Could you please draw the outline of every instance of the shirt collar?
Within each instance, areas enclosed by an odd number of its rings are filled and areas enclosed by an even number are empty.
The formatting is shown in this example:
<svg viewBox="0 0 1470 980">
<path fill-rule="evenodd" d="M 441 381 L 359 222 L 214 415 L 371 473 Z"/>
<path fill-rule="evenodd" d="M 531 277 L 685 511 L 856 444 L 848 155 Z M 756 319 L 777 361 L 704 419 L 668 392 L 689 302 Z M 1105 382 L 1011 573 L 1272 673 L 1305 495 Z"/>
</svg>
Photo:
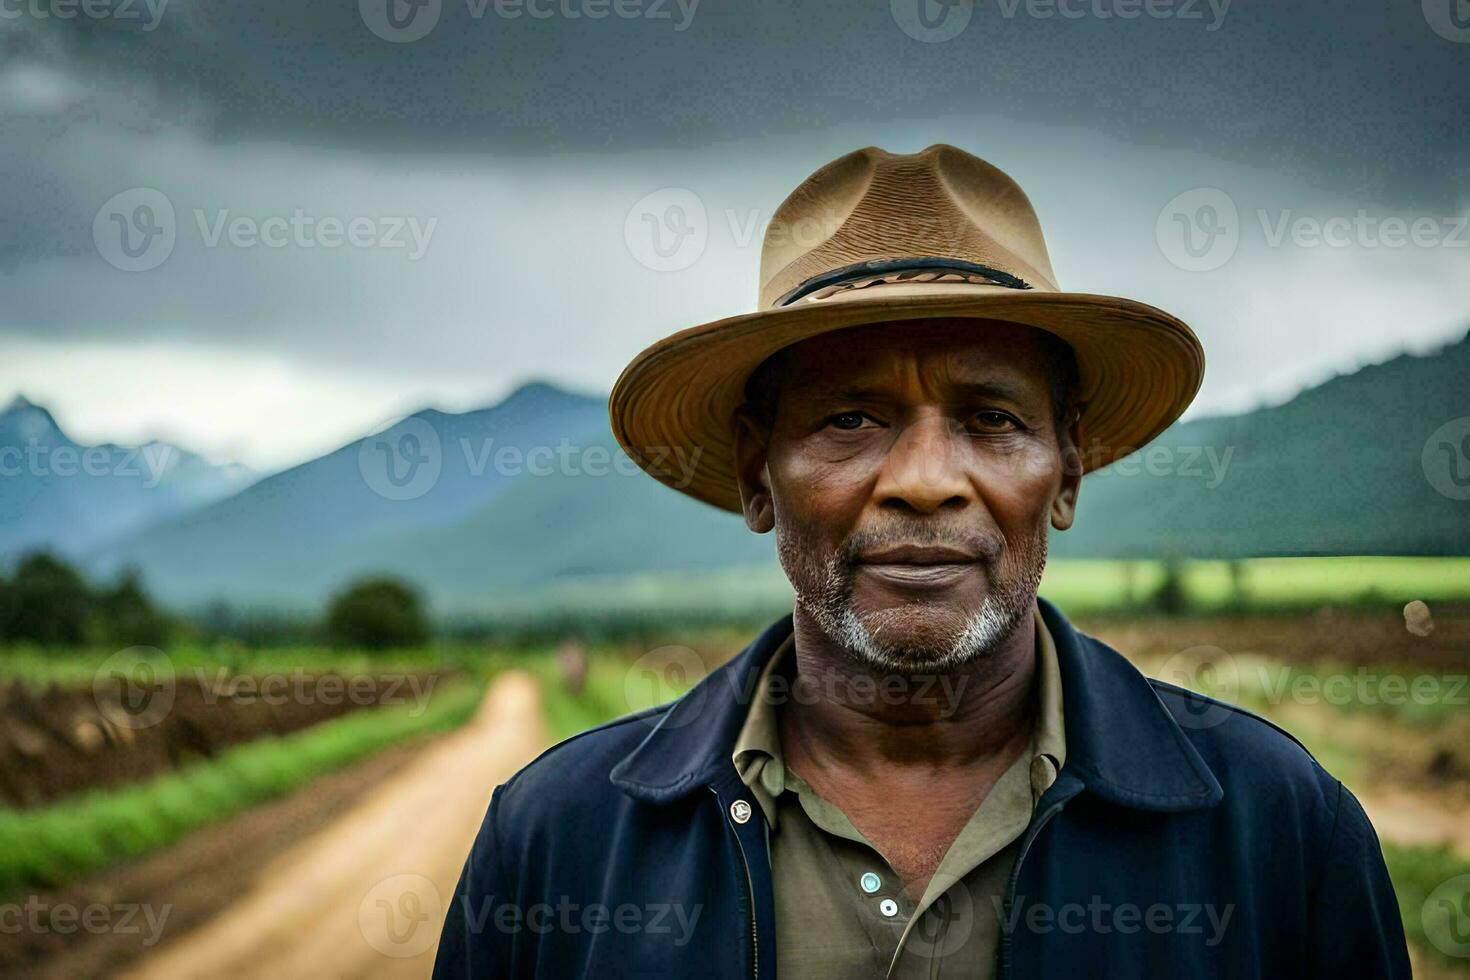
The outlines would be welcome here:
<svg viewBox="0 0 1470 980">
<path fill-rule="evenodd" d="M 792 673 L 789 664 L 794 648 L 794 633 L 786 637 L 767 661 L 758 678 L 755 691 L 733 749 L 731 760 L 744 785 L 748 786 L 772 828 L 778 827 L 776 800 L 786 788 L 786 772 L 779 734 L 779 705 L 785 701 L 784 692 L 789 692 Z M 1055 642 L 1038 608 L 1033 615 L 1037 670 L 1037 714 L 1030 752 L 1030 776 L 1034 797 L 1039 797 L 1055 780 L 1066 759 L 1063 694 Z"/>
<path fill-rule="evenodd" d="M 1036 628 L 1038 703 L 1034 748 L 1034 755 L 1047 761 L 1052 768 L 1051 777 L 1045 781 L 1048 786 L 1065 764 L 1067 754 L 1065 718 L 1065 705 L 1060 664 L 1055 640 L 1038 606 L 1034 616 Z M 1033 784 L 1038 780 L 1033 775 Z"/>
<path fill-rule="evenodd" d="M 1084 789 L 1116 804 L 1145 810 L 1180 811 L 1215 805 L 1224 796 L 1217 779 L 1154 691 L 1149 681 L 1114 649 L 1076 630 L 1053 604 L 1039 598 L 1038 609 L 1054 643 L 1062 692 L 1067 772 L 1076 775 Z M 738 779 L 731 766 L 732 753 L 765 667 L 793 631 L 789 614 L 766 629 L 751 645 L 663 710 L 652 731 L 610 772 L 611 781 L 635 799 L 654 804 L 672 803 L 703 787 Z"/>
<path fill-rule="evenodd" d="M 752 700 L 732 753 L 732 761 L 741 779 L 751 790 L 771 827 L 777 827 L 775 799 L 786 789 L 784 759 L 780 744 L 775 678 L 790 676 L 784 670 L 794 648 L 794 634 L 790 634 L 778 647 L 761 672 L 756 687 L 756 695 Z"/>
</svg>

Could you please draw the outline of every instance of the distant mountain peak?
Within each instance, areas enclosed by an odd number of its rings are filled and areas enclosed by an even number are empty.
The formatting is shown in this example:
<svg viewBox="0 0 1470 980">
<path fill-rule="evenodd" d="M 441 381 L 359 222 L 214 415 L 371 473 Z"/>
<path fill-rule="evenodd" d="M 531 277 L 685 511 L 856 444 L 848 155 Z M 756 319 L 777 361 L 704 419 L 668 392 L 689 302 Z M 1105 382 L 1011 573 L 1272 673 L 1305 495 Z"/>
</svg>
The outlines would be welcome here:
<svg viewBox="0 0 1470 980">
<path fill-rule="evenodd" d="M 18 394 L 0 412 L 0 447 L 12 464 L 0 485 L 0 562 L 35 548 L 46 548 L 77 557 L 111 540 L 116 540 L 235 492 L 253 479 L 251 471 L 234 465 L 218 466 L 170 442 L 153 440 L 136 447 L 109 442 L 87 445 L 72 440 L 47 409 Z"/>
<path fill-rule="evenodd" d="M 0 430 L 5 438 L 24 442 L 38 440 L 67 439 L 49 410 L 32 402 L 22 394 L 18 393 L 0 414 Z"/>
<path fill-rule="evenodd" d="M 515 416 L 532 416 L 548 410 L 581 409 L 606 404 L 606 397 L 574 391 L 549 381 L 537 379 L 521 383 L 501 400 L 482 407 L 462 412 L 447 411 L 436 407 L 427 407 L 414 412 L 412 417 L 422 419 L 436 426 L 449 420 L 508 415 Z"/>
<path fill-rule="evenodd" d="M 514 403 L 535 403 L 547 400 L 589 400 L 592 396 L 573 391 L 543 379 L 534 379 L 522 383 L 501 401 L 502 406 Z"/>
</svg>

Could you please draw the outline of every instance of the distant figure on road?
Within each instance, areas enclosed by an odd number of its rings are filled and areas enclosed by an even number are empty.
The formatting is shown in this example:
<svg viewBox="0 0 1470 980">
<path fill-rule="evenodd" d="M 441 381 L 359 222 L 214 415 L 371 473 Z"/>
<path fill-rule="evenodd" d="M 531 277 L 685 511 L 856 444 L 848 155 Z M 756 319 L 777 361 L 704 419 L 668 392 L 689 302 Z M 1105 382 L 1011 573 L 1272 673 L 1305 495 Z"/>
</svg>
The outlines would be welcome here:
<svg viewBox="0 0 1470 980">
<path fill-rule="evenodd" d="M 574 696 L 580 695 L 585 687 L 588 669 L 588 663 L 586 653 L 580 644 L 574 641 L 566 641 L 558 646 L 555 655 L 564 690 Z"/>
</svg>

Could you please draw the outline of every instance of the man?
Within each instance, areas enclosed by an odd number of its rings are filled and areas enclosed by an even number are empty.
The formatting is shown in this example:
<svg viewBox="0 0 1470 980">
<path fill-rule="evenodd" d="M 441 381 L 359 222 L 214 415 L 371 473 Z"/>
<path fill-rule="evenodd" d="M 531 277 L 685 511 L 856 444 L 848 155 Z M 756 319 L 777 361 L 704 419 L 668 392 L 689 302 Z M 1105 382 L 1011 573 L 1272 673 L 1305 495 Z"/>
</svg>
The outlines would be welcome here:
<svg viewBox="0 0 1470 980">
<path fill-rule="evenodd" d="M 1289 736 L 1261 718 L 1144 676 L 1037 596 L 1050 530 L 1070 527 L 1083 473 L 1142 446 L 1182 413 L 1203 377 L 1203 352 L 1190 329 L 1164 312 L 1126 299 L 1059 292 L 1030 202 L 1005 174 L 956 148 L 939 144 L 907 156 L 868 147 L 823 166 L 775 212 L 763 245 L 761 311 L 690 329 L 649 348 L 624 371 L 609 402 L 615 434 L 650 474 L 770 532 L 797 597 L 794 611 L 673 704 L 619 719 L 554 747 L 496 791 L 447 913 L 436 976 L 1003 977 L 1188 977 L 1409 976 L 1404 937 L 1377 838 L 1357 801 Z M 661 460 L 698 458 L 692 481 Z"/>
</svg>

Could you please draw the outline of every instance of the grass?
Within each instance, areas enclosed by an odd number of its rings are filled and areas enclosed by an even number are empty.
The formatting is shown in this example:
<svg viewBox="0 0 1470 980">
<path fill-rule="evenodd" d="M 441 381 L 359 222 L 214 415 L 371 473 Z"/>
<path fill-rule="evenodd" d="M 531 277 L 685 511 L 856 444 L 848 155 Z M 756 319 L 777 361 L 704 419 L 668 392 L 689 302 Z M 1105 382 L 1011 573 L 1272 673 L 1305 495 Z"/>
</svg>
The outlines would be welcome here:
<svg viewBox="0 0 1470 980">
<path fill-rule="evenodd" d="M 374 674 L 460 668 L 483 677 L 486 663 L 495 657 L 485 655 L 483 646 L 439 644 L 413 649 L 377 652 L 344 651 L 326 647 L 298 646 L 253 649 L 230 644 L 180 644 L 171 644 L 165 652 L 145 653 L 152 648 L 137 648 L 164 673 L 184 674 L 199 670 L 211 674 L 223 667 L 233 674 L 264 675 L 297 671 L 322 672 L 333 671 L 345 675 Z M 88 688 L 107 660 L 120 652 L 110 648 L 50 649 L 30 644 L 0 647 L 0 681 L 19 680 L 35 686 L 55 685 L 72 688 Z"/>
<path fill-rule="evenodd" d="M 1192 561 L 1181 565 L 1182 582 L 1189 612 L 1286 611 L 1322 605 L 1401 605 L 1415 598 L 1428 602 L 1470 599 L 1470 558 L 1353 556 L 1345 557 L 1248 559 L 1238 563 L 1239 588 L 1228 561 Z M 1049 563 L 1040 591 L 1074 616 L 1142 607 L 1165 580 L 1165 565 L 1157 561 L 1059 559 Z"/>
<path fill-rule="evenodd" d="M 1447 920 L 1452 914 L 1464 921 L 1466 909 L 1470 909 L 1470 862 L 1443 848 L 1401 846 L 1385 843 L 1383 850 L 1395 888 L 1406 933 L 1411 942 L 1440 966 L 1470 977 L 1470 958 L 1452 955 L 1456 937 Z M 1460 938 L 1461 945 L 1470 944 L 1470 939 Z M 1425 907 L 1432 895 L 1435 900 Z"/>
<path fill-rule="evenodd" d="M 425 709 L 418 705 L 397 705 L 360 710 L 283 737 L 264 738 L 232 748 L 212 759 L 142 782 L 114 789 L 92 791 L 34 810 L 0 809 L 0 897 L 29 888 L 51 888 L 170 845 L 192 831 L 285 794 L 321 776 L 411 737 L 450 730 L 466 722 L 477 708 L 482 692 L 478 684 L 456 683 L 439 688 Z"/>
<path fill-rule="evenodd" d="M 582 691 L 575 696 L 566 689 L 557 666 L 549 657 L 537 662 L 529 668 L 539 682 L 548 725 L 554 739 L 560 741 L 616 717 L 670 700 L 682 692 L 682 687 L 672 681 L 667 673 L 652 671 L 625 655 L 606 651 L 597 651 L 589 654 L 587 678 Z"/>
</svg>

